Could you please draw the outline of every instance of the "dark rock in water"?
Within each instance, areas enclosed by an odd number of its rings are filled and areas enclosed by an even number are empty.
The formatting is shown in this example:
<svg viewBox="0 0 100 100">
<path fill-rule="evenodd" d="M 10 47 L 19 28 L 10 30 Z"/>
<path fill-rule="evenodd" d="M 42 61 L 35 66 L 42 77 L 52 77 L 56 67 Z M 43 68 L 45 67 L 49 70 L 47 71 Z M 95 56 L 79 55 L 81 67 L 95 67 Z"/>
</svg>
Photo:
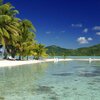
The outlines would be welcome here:
<svg viewBox="0 0 100 100">
<path fill-rule="evenodd" d="M 60 73 L 58 74 L 53 74 L 51 75 L 58 76 L 69 76 L 73 74 L 71 73 Z"/>
<path fill-rule="evenodd" d="M 52 92 L 52 88 L 54 87 L 43 86 L 39 86 L 36 90 L 37 92 L 44 93 L 48 93 Z"/>
<path fill-rule="evenodd" d="M 93 88 L 89 88 L 92 90 L 100 90 L 100 89 L 95 87 Z"/>
<path fill-rule="evenodd" d="M 69 89 L 69 87 L 64 87 L 64 89 Z"/>
<path fill-rule="evenodd" d="M 58 100 L 58 97 L 57 96 L 53 96 L 49 98 L 52 100 Z"/>
<path fill-rule="evenodd" d="M 96 70 L 92 72 L 95 73 L 99 75 L 100 75 L 100 70 Z"/>
<path fill-rule="evenodd" d="M 73 81 L 77 81 L 79 80 L 75 80 Z"/>
<path fill-rule="evenodd" d="M 77 88 L 72 88 L 72 90 L 77 90 Z"/>
<path fill-rule="evenodd" d="M 98 83 L 100 82 L 100 78 L 96 78 L 92 81 Z"/>
<path fill-rule="evenodd" d="M 95 67 L 95 70 L 92 72 L 95 73 L 99 74 L 100 77 L 100 66 L 92 66 Z"/>
<path fill-rule="evenodd" d="M 97 70 L 93 71 L 82 71 L 79 75 L 79 76 L 88 77 L 93 77 L 100 76 L 100 70 Z"/>
<path fill-rule="evenodd" d="M 95 73 L 90 72 L 92 73 L 89 72 L 87 73 L 82 73 L 78 76 L 89 77 L 95 77 L 99 75 Z"/>
<path fill-rule="evenodd" d="M 95 85 L 95 83 L 93 82 L 87 84 L 91 85 Z"/>
</svg>

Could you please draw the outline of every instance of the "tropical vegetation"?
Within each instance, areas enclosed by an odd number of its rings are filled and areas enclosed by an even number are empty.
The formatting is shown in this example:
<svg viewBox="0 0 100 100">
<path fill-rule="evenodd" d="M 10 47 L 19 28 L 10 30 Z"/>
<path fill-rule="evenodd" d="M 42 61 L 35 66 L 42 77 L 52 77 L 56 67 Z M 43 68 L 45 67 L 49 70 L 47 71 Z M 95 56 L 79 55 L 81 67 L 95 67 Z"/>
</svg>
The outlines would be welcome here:
<svg viewBox="0 0 100 100">
<path fill-rule="evenodd" d="M 0 0 L 0 44 L 2 44 L 4 49 L 4 59 L 7 59 L 7 55 L 11 55 L 14 58 L 16 55 L 19 56 L 19 59 L 22 59 L 27 56 L 27 60 L 28 58 L 28 56 L 34 56 L 35 59 L 39 59 L 41 57 L 45 57 L 47 56 L 46 51 L 46 49 L 44 45 L 40 44 L 37 43 L 35 39 L 35 36 L 36 30 L 34 26 L 31 21 L 30 21 L 26 19 L 21 19 L 15 16 L 20 13 L 18 12 L 19 11 L 15 9 L 15 7 L 10 4 L 12 3 L 5 3 L 4 5 L 2 0 Z"/>
<path fill-rule="evenodd" d="M 47 49 L 47 54 L 51 56 L 65 56 L 63 57 L 68 56 L 100 56 L 100 44 L 92 46 L 89 47 L 86 47 L 74 49 L 70 49 L 62 48 L 58 46 L 54 45 L 46 47 L 48 50 Z"/>
</svg>

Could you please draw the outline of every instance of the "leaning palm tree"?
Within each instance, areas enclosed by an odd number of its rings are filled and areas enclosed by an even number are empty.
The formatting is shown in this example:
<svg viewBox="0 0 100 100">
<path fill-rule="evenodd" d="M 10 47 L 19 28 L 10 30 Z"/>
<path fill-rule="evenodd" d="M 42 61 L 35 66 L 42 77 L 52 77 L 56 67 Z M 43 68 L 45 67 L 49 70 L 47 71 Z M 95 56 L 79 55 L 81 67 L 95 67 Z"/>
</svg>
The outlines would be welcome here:
<svg viewBox="0 0 100 100">
<path fill-rule="evenodd" d="M 1 44 L 5 47 L 5 50 L 7 50 L 8 45 L 14 45 L 15 41 L 17 41 L 16 35 L 17 37 L 20 33 L 20 30 L 18 29 L 19 25 L 18 21 L 20 20 L 14 16 L 19 12 L 16 10 L 12 10 L 15 8 L 9 3 L 7 3 L 5 4 L 0 5 L 0 40 Z M 5 59 L 7 57 L 5 54 Z"/>
<path fill-rule="evenodd" d="M 20 23 L 20 27 L 22 38 L 22 42 L 27 41 L 33 41 L 34 37 L 35 39 L 35 34 L 34 34 L 36 31 L 35 27 L 33 25 L 29 20 L 25 19 L 26 20 L 22 20 Z"/>
</svg>

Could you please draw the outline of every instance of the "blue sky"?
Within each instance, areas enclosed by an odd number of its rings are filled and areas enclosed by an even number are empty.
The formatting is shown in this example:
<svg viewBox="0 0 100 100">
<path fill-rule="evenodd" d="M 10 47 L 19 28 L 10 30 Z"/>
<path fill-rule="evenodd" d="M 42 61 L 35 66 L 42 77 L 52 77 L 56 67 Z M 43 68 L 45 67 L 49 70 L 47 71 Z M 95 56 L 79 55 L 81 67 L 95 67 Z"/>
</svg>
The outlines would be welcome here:
<svg viewBox="0 0 100 100">
<path fill-rule="evenodd" d="M 67 48 L 76 48 L 90 46 L 100 43 L 100 0 L 3 0 L 6 2 L 11 2 L 13 6 L 15 6 L 18 11 L 19 9 L 20 14 L 18 15 L 17 16 L 23 19 L 27 19 L 31 20 L 35 27 L 37 31 L 36 34 L 36 38 L 40 44 L 41 42 L 47 46 L 50 45 L 56 45 Z"/>
</svg>

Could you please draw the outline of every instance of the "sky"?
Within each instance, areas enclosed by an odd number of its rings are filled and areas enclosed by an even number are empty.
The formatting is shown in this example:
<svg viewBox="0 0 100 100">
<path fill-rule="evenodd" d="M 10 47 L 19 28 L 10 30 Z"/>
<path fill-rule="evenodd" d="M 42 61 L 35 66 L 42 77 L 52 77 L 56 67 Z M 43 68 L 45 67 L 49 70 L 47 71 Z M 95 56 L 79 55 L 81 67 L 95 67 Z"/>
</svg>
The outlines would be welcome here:
<svg viewBox="0 0 100 100">
<path fill-rule="evenodd" d="M 35 34 L 36 34 L 36 39 L 38 42 L 39 43 L 45 44 L 45 46 L 54 45 L 60 46 L 61 47 L 73 49 L 82 47 L 86 47 L 94 45 L 100 43 L 100 0 L 4 0 L 4 2 L 8 2 L 12 3 L 13 7 L 14 5 L 16 9 L 19 10 L 20 14 L 16 16 L 22 19 L 27 19 L 31 20 L 37 31 Z"/>
</svg>

